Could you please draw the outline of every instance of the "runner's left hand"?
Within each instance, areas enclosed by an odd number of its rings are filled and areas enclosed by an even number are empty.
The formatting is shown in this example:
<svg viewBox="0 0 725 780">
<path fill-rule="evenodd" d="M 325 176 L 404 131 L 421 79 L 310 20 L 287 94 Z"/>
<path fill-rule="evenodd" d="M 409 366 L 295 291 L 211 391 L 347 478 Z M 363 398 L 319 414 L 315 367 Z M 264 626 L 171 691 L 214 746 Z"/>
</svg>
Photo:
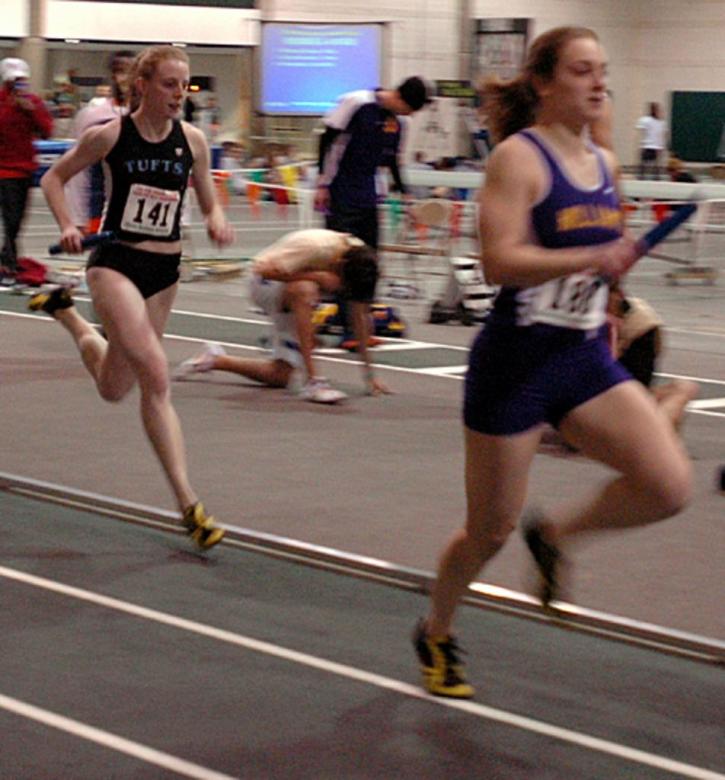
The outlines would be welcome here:
<svg viewBox="0 0 725 780">
<path fill-rule="evenodd" d="M 230 245 L 234 240 L 234 230 L 223 215 L 211 215 L 207 221 L 207 232 L 210 239 L 220 246 Z"/>
</svg>

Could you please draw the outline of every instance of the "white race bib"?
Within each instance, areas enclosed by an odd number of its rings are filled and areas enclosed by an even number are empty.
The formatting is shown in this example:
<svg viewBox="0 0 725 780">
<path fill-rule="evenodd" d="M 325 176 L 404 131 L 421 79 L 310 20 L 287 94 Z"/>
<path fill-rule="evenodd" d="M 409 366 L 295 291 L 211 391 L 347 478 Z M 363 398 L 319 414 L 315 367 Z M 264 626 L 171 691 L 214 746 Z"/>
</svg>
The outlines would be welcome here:
<svg viewBox="0 0 725 780">
<path fill-rule="evenodd" d="M 571 275 L 555 279 L 537 287 L 532 301 L 529 316 L 529 321 L 576 329 L 587 330 L 597 328 L 604 322 L 608 292 L 608 285 L 600 277 L 585 273 L 576 273 Z"/>
<path fill-rule="evenodd" d="M 156 237 L 167 237 L 171 235 L 180 203 L 181 197 L 178 191 L 160 189 L 149 185 L 135 183 L 131 185 L 122 216 L 121 226 L 122 230 Z"/>
</svg>

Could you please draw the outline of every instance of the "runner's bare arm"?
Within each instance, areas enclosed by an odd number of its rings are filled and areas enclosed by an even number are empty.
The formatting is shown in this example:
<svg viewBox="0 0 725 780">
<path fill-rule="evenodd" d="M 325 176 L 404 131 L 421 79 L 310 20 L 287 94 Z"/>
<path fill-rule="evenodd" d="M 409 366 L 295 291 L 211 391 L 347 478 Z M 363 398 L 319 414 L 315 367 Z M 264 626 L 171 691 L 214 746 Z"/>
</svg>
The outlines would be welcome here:
<svg viewBox="0 0 725 780">
<path fill-rule="evenodd" d="M 194 160 L 192 170 L 195 192 L 203 215 L 206 221 L 208 236 L 219 245 L 227 245 L 232 243 L 234 239 L 234 233 L 216 196 L 210 168 L 210 154 L 206 139 L 201 131 L 188 123 L 182 122 L 183 128 L 191 148 Z"/>
<path fill-rule="evenodd" d="M 51 210 L 61 230 L 61 245 L 66 252 L 78 253 L 82 249 L 80 243 L 82 235 L 75 225 L 73 217 L 68 208 L 65 197 L 64 186 L 67 181 L 79 172 L 103 159 L 113 147 L 117 140 L 120 130 L 120 120 L 114 120 L 106 125 L 90 128 L 83 133 L 77 144 L 56 161 L 41 179 L 41 187 Z"/>
<path fill-rule="evenodd" d="M 367 393 L 374 396 L 390 394 L 393 392 L 375 374 L 372 365 L 368 348 L 368 341 L 371 334 L 371 320 L 369 303 L 353 301 L 351 305 L 353 328 L 358 345 L 358 353 L 362 363 L 364 379 Z"/>
</svg>

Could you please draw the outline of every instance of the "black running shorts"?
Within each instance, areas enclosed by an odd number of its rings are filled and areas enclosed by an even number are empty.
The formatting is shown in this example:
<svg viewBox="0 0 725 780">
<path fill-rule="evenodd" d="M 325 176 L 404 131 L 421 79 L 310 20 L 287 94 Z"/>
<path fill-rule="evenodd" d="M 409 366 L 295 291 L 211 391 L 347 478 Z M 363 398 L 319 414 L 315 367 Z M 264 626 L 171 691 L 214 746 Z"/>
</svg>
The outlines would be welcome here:
<svg viewBox="0 0 725 780">
<path fill-rule="evenodd" d="M 180 253 L 167 254 L 140 250 L 122 243 L 110 243 L 97 246 L 89 257 L 87 268 L 98 267 L 110 268 L 124 275 L 138 288 L 142 295 L 146 299 L 176 283 L 179 278 Z"/>
</svg>

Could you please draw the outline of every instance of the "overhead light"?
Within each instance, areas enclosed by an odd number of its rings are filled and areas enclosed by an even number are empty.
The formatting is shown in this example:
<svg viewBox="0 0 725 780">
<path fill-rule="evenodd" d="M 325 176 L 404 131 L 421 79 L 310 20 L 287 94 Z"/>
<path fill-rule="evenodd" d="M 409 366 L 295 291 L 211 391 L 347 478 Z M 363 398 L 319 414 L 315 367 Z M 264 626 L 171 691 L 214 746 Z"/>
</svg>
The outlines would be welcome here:
<svg viewBox="0 0 725 780">
<path fill-rule="evenodd" d="M 67 38 L 66 37 L 65 42 L 71 44 L 80 44 L 81 40 L 76 38 Z"/>
<path fill-rule="evenodd" d="M 170 45 L 181 48 L 186 48 L 187 44 L 182 42 L 174 42 Z"/>
</svg>

